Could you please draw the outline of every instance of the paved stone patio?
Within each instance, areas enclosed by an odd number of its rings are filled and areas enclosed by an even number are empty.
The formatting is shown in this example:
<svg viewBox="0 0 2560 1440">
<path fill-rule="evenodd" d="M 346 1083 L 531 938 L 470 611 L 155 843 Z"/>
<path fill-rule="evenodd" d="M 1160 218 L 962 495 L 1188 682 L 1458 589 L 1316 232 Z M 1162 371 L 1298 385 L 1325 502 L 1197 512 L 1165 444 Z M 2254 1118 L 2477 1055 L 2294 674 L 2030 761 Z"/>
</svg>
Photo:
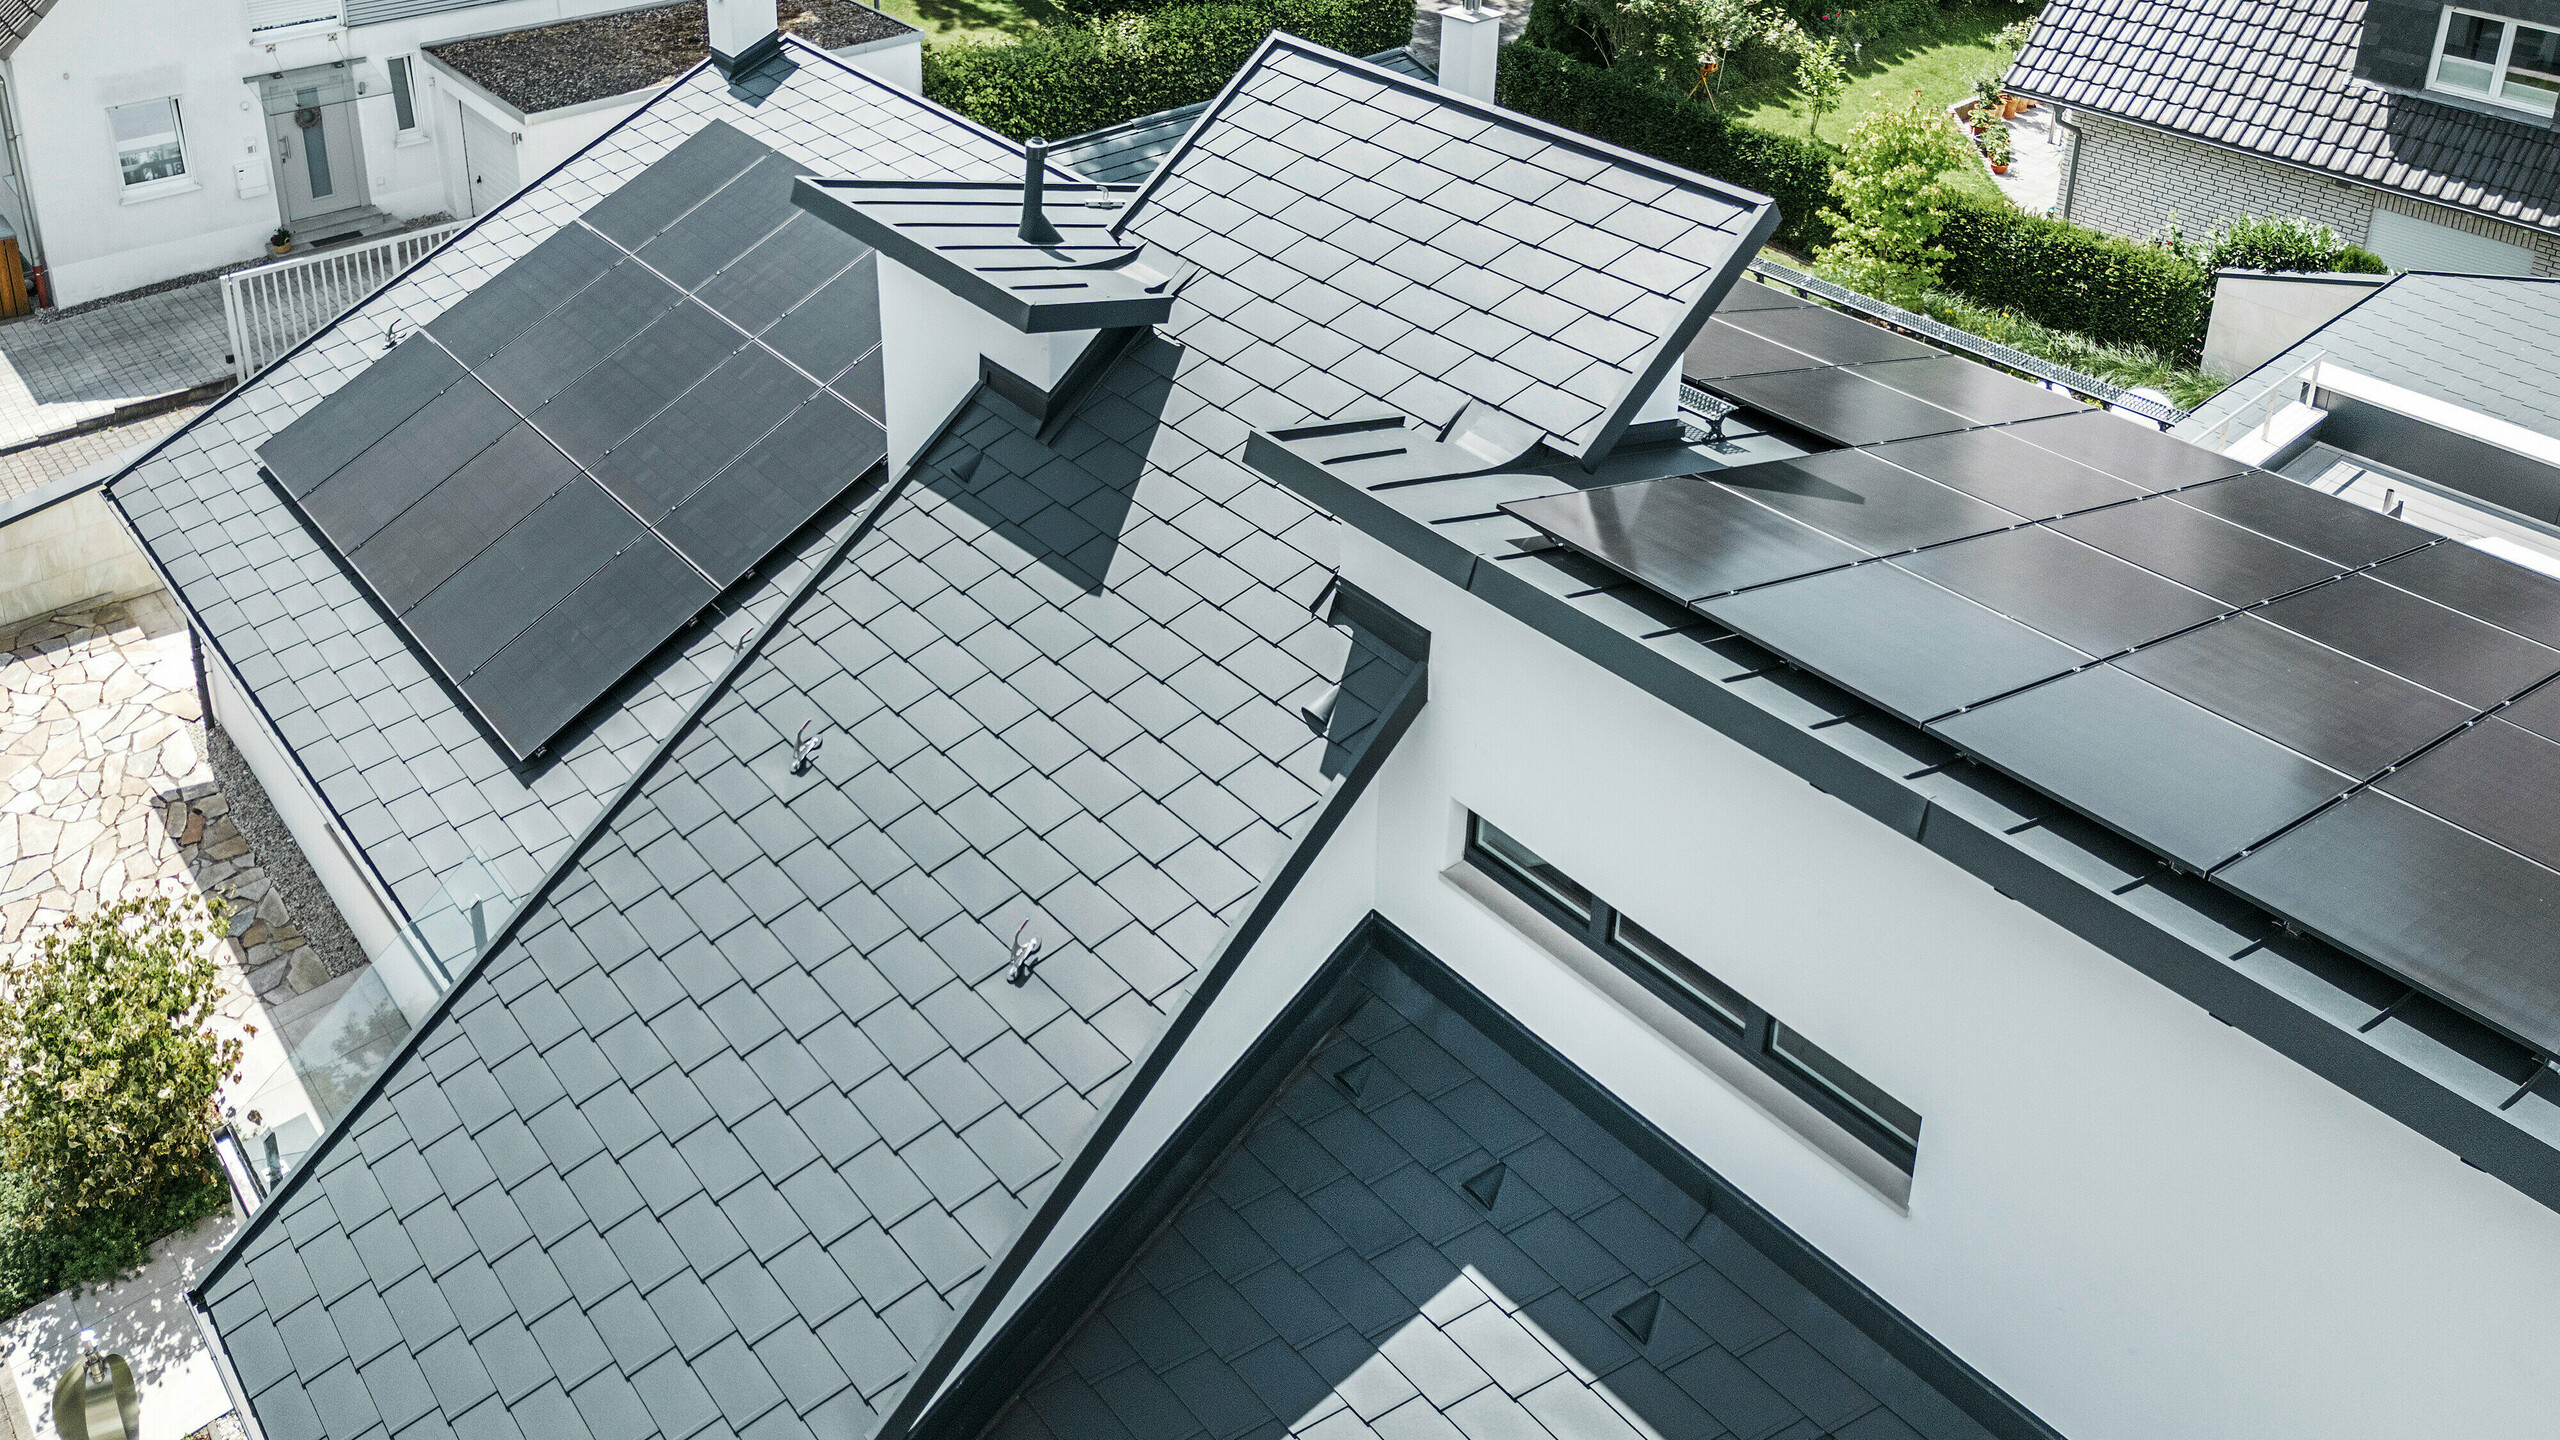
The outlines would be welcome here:
<svg viewBox="0 0 2560 1440">
<path fill-rule="evenodd" d="M 159 441 L 202 412 L 204 405 L 185 407 L 128 424 L 6 454 L 0 454 L 0 505 L 82 468 Z"/>
<path fill-rule="evenodd" d="M 113 413 L 117 406 L 188 389 L 229 375 L 228 344 L 219 279 L 209 279 L 175 289 L 102 304 L 62 316 L 40 315 L 0 324 L 0 449 Z"/>
</svg>

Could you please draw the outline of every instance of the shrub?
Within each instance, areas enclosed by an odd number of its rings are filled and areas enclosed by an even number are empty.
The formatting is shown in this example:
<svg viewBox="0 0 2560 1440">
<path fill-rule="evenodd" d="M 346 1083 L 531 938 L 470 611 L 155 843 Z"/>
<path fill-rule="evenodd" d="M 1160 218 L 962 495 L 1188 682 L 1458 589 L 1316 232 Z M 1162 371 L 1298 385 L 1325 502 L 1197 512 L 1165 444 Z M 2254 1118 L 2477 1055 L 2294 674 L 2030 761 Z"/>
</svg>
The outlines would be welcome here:
<svg viewBox="0 0 2560 1440">
<path fill-rule="evenodd" d="M 2368 251 L 2342 243 L 2331 228 L 2298 218 L 2271 216 L 2262 219 L 2244 215 L 2219 227 L 2198 257 L 2208 270 L 2241 269 L 2298 273 L 2354 272 L 2359 273 L 2385 273 L 2388 267 Z"/>
<path fill-rule="evenodd" d="M 2194 259 L 2167 247 L 2112 237 L 2063 220 L 2025 214 L 2006 204 L 1958 195 L 1947 210 L 1939 241 L 1949 254 L 1941 270 L 1944 285 L 1992 308 L 2014 310 L 2054 329 L 2074 332 L 2103 344 L 2139 345 L 2172 357 L 2189 358 L 2200 348 L 2211 292 L 2209 272 Z"/>
<path fill-rule="evenodd" d="M 1829 168 L 1838 150 L 1819 142 L 1765 132 L 1734 122 L 1701 104 L 1524 41 L 1502 47 L 1499 78 L 1501 103 L 1525 114 L 1772 197 L 1784 218 L 1776 237 L 1791 248 L 1806 249 L 1828 242 L 1831 230 L 1820 214 L 1829 197 Z"/>
<path fill-rule="evenodd" d="M 1171 4 L 1151 9 L 1114 6 L 1117 13 L 1032 30 L 1017 38 L 927 47 L 924 84 L 929 97 L 999 132 L 1018 139 L 1042 136 L 1060 138 L 1212 98 L 1275 28 L 1351 54 L 1370 54 L 1411 40 L 1411 4 L 1386 5 L 1379 0 L 1235 0 L 1212 4 Z"/>
<path fill-rule="evenodd" d="M 2096 342 L 2083 335 L 2052 329 L 2016 312 L 1980 305 L 1967 297 L 1935 289 L 1922 295 L 1914 308 L 1925 315 L 1968 332 L 2125 387 L 2149 386 L 2165 392 L 2180 408 L 2193 409 L 2226 386 L 2228 382 L 2147 347 Z"/>
<path fill-rule="evenodd" d="M 1875 112 L 1852 129 L 1831 182 L 1840 207 L 1825 216 L 1837 238 L 1819 254 L 1823 272 L 1846 286 L 1897 304 L 1908 304 L 1936 281 L 1949 252 L 1935 242 L 1946 223 L 1945 211 L 1955 192 L 1941 177 L 1967 160 L 1966 152 L 1943 115 L 1915 92 L 1905 108 Z"/>
<path fill-rule="evenodd" d="M 0 1171 L 0 1315 L 13 1314 L 71 1286 L 103 1284 L 138 1269 L 148 1258 L 150 1246 L 162 1237 L 186 1229 L 229 1208 L 228 1184 L 217 1177 L 174 1187 L 150 1203 L 88 1213 L 76 1226 L 44 1226 L 33 1218 L 49 1206 L 37 1187 L 22 1176 Z"/>
<path fill-rule="evenodd" d="M 25 1223 L 44 1230 L 86 1228 L 95 1215 L 153 1213 L 176 1196 L 223 1183 L 209 1146 L 216 1091 L 239 1063 L 241 1042 L 218 1036 L 211 1027 L 220 990 L 214 955 L 221 933 L 221 904 L 156 898 L 126 900 L 47 932 L 8 977 L 11 996 L 0 1008 L 0 1164 L 24 1184 Z"/>
</svg>

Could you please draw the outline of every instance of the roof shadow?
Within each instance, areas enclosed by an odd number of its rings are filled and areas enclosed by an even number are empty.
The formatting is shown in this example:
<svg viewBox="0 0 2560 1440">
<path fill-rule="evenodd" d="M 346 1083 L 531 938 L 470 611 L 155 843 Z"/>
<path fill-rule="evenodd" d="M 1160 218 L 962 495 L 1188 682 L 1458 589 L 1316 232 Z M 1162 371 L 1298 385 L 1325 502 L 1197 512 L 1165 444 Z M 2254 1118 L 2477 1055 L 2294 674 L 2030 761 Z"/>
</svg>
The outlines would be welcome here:
<svg viewBox="0 0 2560 1440">
<path fill-rule="evenodd" d="M 1134 496 L 1173 391 L 1172 380 L 1144 366 L 1123 361 L 1098 385 L 1094 394 L 1045 442 L 1020 425 L 984 425 L 940 443 L 920 482 L 1089 595 L 1105 591 L 1127 527 Z"/>
<path fill-rule="evenodd" d="M 1879 1345 L 1774 1255 L 1752 1221 L 1643 1158 L 1571 1096 L 1398 966 L 1369 962 L 1350 985 L 1350 1008 L 1037 1373 L 990 1433 L 1012 1440 L 1167 1433 L 1193 1423 L 1213 1433 L 1444 1433 L 1565 1436 L 1982 1437 L 1993 1432 Z"/>
</svg>

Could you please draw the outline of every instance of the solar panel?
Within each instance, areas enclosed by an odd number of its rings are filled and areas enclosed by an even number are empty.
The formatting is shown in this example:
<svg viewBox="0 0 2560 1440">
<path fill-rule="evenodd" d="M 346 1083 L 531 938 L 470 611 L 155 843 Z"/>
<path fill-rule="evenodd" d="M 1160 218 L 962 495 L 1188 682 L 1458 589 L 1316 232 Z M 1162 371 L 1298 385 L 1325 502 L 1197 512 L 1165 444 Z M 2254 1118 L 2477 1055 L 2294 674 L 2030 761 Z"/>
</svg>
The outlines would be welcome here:
<svg viewBox="0 0 2560 1440">
<path fill-rule="evenodd" d="M 2383 790 L 2550 867 L 2560 868 L 2560 812 L 2550 801 L 2560 790 L 2560 745 L 2492 717 L 2462 732 L 2379 782 Z"/>
<path fill-rule="evenodd" d="M 835 377 L 829 387 L 835 394 L 861 408 L 867 415 L 885 420 L 885 377 L 881 351 L 876 350 Z"/>
<path fill-rule="evenodd" d="M 1711 318 L 1684 353 L 1681 370 L 1685 378 L 1707 384 L 1732 377 L 1813 368 L 1824 364 L 1813 356 Z"/>
<path fill-rule="evenodd" d="M 1871 448 L 1866 452 L 2031 519 L 2043 519 L 2132 500 L 2148 491 L 2017 439 L 2008 428 L 1985 428 L 1899 441 Z"/>
<path fill-rule="evenodd" d="M 2498 713 L 2500 719 L 2549 739 L 2560 740 L 2560 687 L 2547 684 L 2521 697 Z"/>
<path fill-rule="evenodd" d="M 464 375 L 462 367 L 437 344 L 413 334 L 386 356 L 350 379 L 324 403 L 274 438 L 259 453 L 262 462 L 290 496 L 300 498 L 393 431 Z"/>
<path fill-rule="evenodd" d="M 1944 354 L 1934 348 L 1823 307 L 1807 306 L 1718 313 L 1727 322 L 1755 335 L 1799 349 L 1828 364 L 1847 365 L 1908 358 L 1927 358 Z"/>
<path fill-rule="evenodd" d="M 2274 604 L 2261 613 L 2268 619 L 2478 708 L 2495 704 L 2560 671 L 2560 653 L 2366 576 L 2356 575 Z"/>
<path fill-rule="evenodd" d="M 1861 548 L 1869 554 L 1888 554 L 2018 525 L 2020 517 L 1855 450 L 1841 450 L 1718 471 L 1703 477 Z"/>
<path fill-rule="evenodd" d="M 2075 414 L 2021 423 L 2007 430 L 2010 435 L 2151 491 L 2172 489 L 2242 473 L 2251 467 L 2159 432 L 2148 424 L 2098 410 L 2082 409 Z"/>
<path fill-rule="evenodd" d="M 1977 424 L 1999 424 L 2078 412 L 2086 407 L 2075 397 L 2020 380 L 1970 359 L 1944 354 L 1924 359 L 1897 360 L 1861 367 L 1858 373 L 1963 416 Z"/>
<path fill-rule="evenodd" d="M 1716 313 L 1738 313 L 1751 310 L 1818 308 L 1807 301 L 1772 286 L 1738 280 L 1719 304 Z"/>
<path fill-rule="evenodd" d="M 1865 557 L 1864 552 L 1696 477 L 1674 477 L 1506 503 L 1503 510 L 1663 594 L 1684 602 L 1850 563 Z"/>
<path fill-rule="evenodd" d="M 1697 609 L 1817 675 L 1904 719 L 1920 722 L 2085 664 L 2091 657 L 1890 565 L 1866 565 L 1702 602 Z"/>
<path fill-rule="evenodd" d="M 2109 655 L 2211 619 L 2228 609 L 2220 602 L 2040 526 L 2028 526 L 1895 558 L 1893 563 L 2093 655 Z"/>
<path fill-rule="evenodd" d="M 1711 388 L 1739 403 L 1837 444 L 1859 446 L 1968 428 L 1972 421 L 1862 377 L 1853 369 L 1827 368 L 1728 378 L 1712 382 Z"/>
<path fill-rule="evenodd" d="M 2437 545 L 2387 562 L 2373 572 L 2377 578 L 2551 646 L 2560 647 L 2560 582 L 2463 544 Z"/>
<path fill-rule="evenodd" d="M 1930 727 L 1955 745 L 2192 870 L 2205 871 L 2348 789 L 2350 778 L 2113 666 L 2104 664 L 1939 722 Z"/>
<path fill-rule="evenodd" d="M 2393 765 L 2472 718 L 2476 710 L 2292 632 L 2243 614 L 2149 647 L 2117 662 L 2120 668 L 2358 779 Z"/>
<path fill-rule="evenodd" d="M 2560 908 L 2560 874 L 2376 789 L 2367 789 L 2231 866 L 2215 878 L 2237 893 L 2434 994 L 2456 1008 L 2532 1046 L 2560 1051 L 2560 987 L 2552 984 L 2551 925 Z"/>
<path fill-rule="evenodd" d="M 2261 470 L 2205 485 L 2181 492 L 2178 501 L 2250 528 L 2350 568 L 2365 565 L 2436 542 L 2436 535 L 2355 505 L 2342 503 L 2282 476 Z"/>
<path fill-rule="evenodd" d="M 801 223 L 789 200 L 797 165 L 716 122 L 491 280 L 268 442 L 260 458 L 298 508 L 514 755 L 525 759 L 883 458 L 877 286 L 866 248 L 831 225 Z M 873 408 L 868 416 L 826 390 L 827 382 Z"/>
<path fill-rule="evenodd" d="M 2052 528 L 2237 607 L 2251 605 L 2339 574 L 2339 566 L 2164 497 L 2049 522 Z"/>
</svg>

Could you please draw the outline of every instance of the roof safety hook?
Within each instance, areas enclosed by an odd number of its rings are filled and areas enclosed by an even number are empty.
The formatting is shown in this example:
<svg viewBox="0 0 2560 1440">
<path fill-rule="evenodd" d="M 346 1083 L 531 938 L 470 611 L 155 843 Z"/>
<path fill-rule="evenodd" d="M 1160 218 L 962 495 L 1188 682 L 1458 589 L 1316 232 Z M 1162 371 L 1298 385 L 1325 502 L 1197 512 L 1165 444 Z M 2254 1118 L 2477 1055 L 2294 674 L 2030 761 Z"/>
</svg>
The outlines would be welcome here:
<svg viewBox="0 0 2560 1440">
<path fill-rule="evenodd" d="M 396 317 L 391 320 L 386 328 L 384 340 L 384 351 L 387 353 L 397 348 L 404 337 L 403 332 L 407 322 L 401 317 Z"/>
<path fill-rule="evenodd" d="M 1006 978 L 1008 984 L 1017 987 L 1025 985 L 1033 973 L 1041 948 L 1040 938 L 1026 935 L 1028 922 L 1026 918 L 1017 929 L 1011 956 L 1011 967 Z"/>
<path fill-rule="evenodd" d="M 805 774 L 812 766 L 823 745 L 823 735 L 812 736 L 809 732 L 814 721 L 804 721 L 799 733 L 796 752 L 790 773 L 795 776 Z"/>
</svg>

